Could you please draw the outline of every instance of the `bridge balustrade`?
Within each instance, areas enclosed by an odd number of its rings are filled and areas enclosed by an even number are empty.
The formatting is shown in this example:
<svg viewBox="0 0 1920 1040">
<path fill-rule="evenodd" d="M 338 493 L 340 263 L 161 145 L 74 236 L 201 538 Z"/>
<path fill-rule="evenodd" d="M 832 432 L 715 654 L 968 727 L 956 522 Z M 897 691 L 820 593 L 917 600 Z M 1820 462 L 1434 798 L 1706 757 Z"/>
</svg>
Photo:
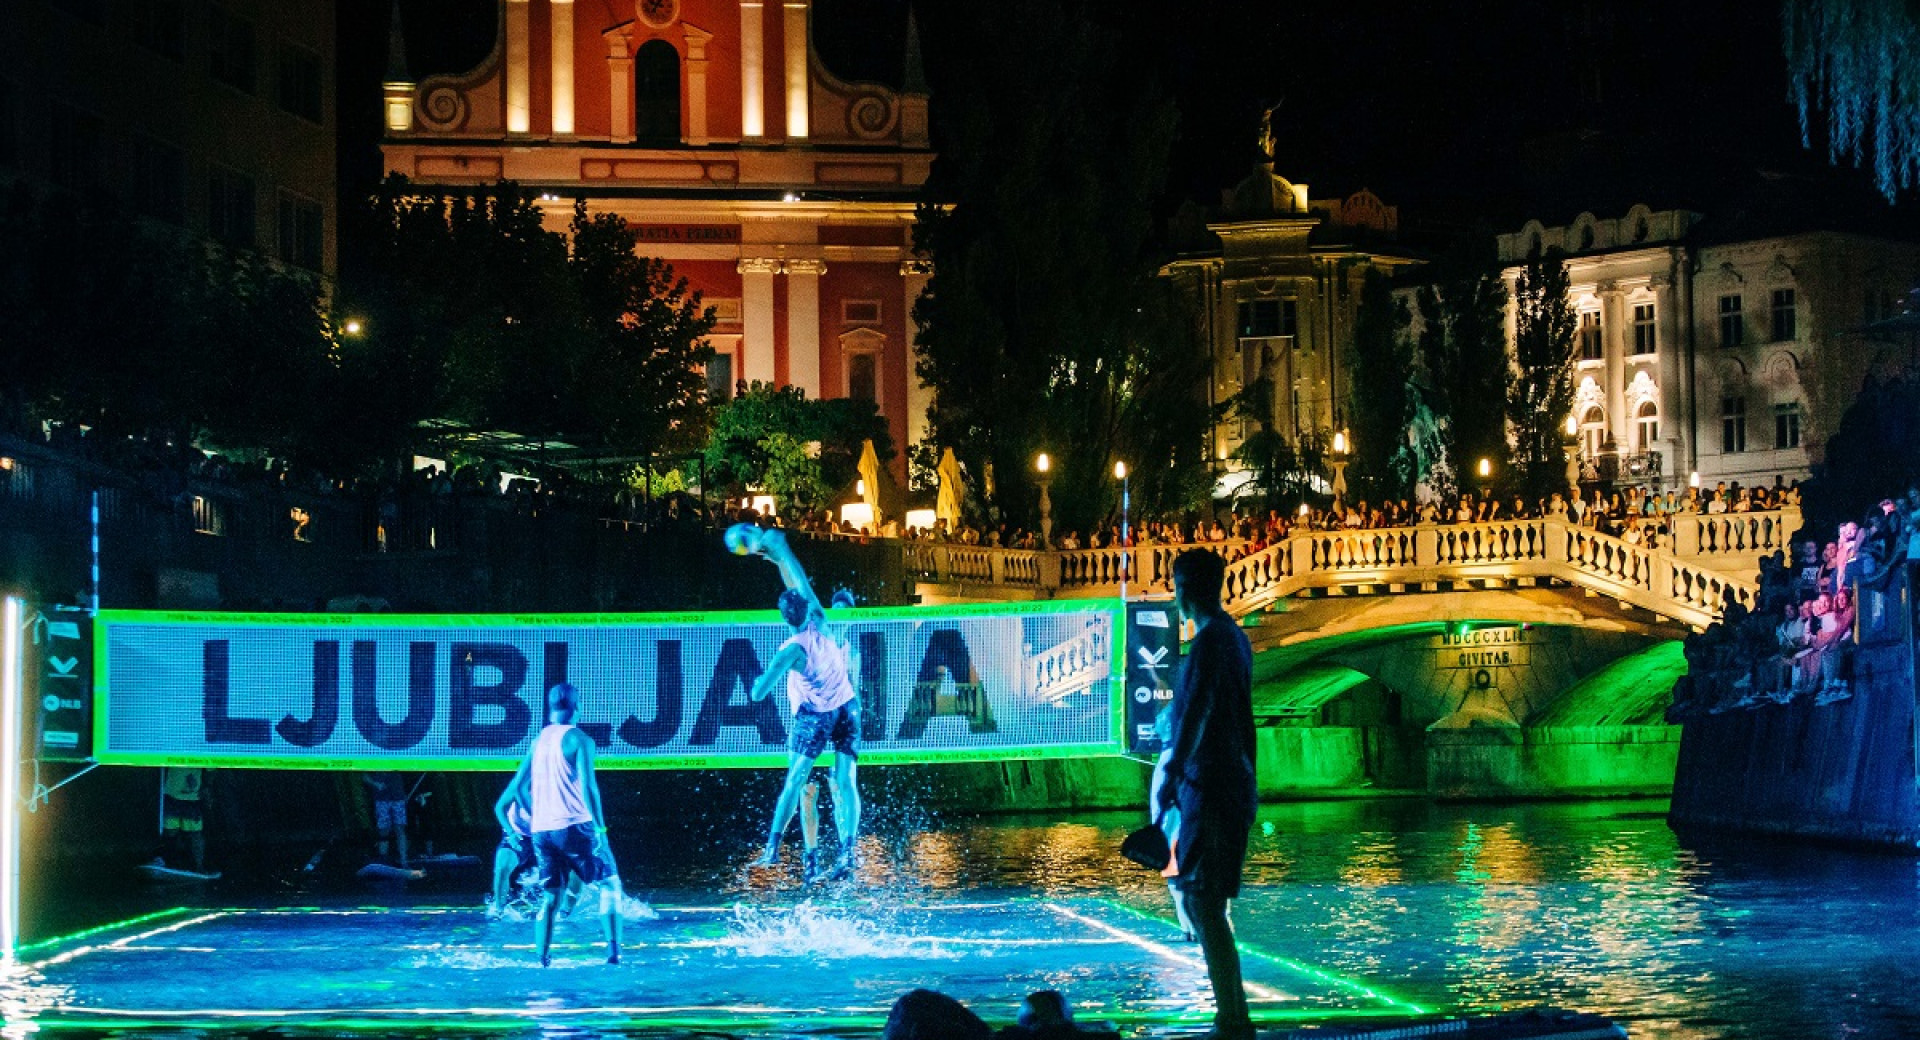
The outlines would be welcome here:
<svg viewBox="0 0 1920 1040">
<path fill-rule="evenodd" d="M 1555 518 L 1399 528 L 1305 532 L 1234 560 L 1228 566 L 1222 597 L 1230 610 L 1241 615 L 1308 588 L 1342 585 L 1389 585 L 1511 578 L 1550 579 L 1580 585 L 1638 607 L 1694 625 L 1710 623 L 1730 597 L 1751 607 L 1757 591 L 1754 582 L 1735 575 L 1757 565 L 1758 556 L 1782 547 L 1800 521 L 1796 509 L 1779 512 L 1676 517 L 1674 547 L 1649 548 Z M 1161 545 L 1051 553 L 908 543 L 909 571 L 925 582 L 1002 586 L 1019 594 L 1079 597 L 1117 594 L 1123 573 L 1133 594 L 1170 592 L 1172 561 L 1189 546 Z M 1243 542 L 1211 545 L 1231 556 Z"/>
</svg>

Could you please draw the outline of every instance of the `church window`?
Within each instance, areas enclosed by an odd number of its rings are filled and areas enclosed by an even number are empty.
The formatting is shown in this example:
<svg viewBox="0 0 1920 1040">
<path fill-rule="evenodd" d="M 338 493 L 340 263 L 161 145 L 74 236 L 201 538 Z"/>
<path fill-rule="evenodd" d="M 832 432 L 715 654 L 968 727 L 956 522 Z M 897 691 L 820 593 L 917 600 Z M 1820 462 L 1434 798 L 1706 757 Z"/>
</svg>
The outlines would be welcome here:
<svg viewBox="0 0 1920 1040">
<path fill-rule="evenodd" d="M 708 401 L 716 403 L 732 400 L 734 388 L 734 354 L 729 350 L 716 350 L 714 356 L 707 361 L 705 368 Z"/>
<path fill-rule="evenodd" d="M 635 90 L 634 98 L 635 138 L 642 145 L 678 145 L 681 141 L 681 117 L 679 57 L 672 44 L 656 39 L 641 45 L 635 55 L 634 64 Z"/>
<path fill-rule="evenodd" d="M 848 373 L 848 397 L 852 399 L 878 403 L 878 355 L 872 352 L 862 351 L 847 355 Z"/>
<path fill-rule="evenodd" d="M 1297 334 L 1297 302 L 1290 299 L 1260 299 L 1242 302 L 1239 306 L 1239 337 L 1243 339 L 1289 337 Z"/>
</svg>

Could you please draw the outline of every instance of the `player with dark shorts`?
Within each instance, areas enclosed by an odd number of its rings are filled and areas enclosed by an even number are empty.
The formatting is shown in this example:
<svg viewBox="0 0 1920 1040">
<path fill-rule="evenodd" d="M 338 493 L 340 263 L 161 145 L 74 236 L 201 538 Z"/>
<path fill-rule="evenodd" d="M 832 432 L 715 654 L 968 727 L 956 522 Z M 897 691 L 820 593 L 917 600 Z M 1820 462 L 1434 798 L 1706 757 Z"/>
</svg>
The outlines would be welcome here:
<svg viewBox="0 0 1920 1040">
<path fill-rule="evenodd" d="M 609 950 L 607 964 L 620 963 L 621 885 L 607 842 L 601 798 L 594 770 L 592 741 L 573 725 L 580 694 L 570 683 L 559 683 L 547 692 L 548 723 L 494 807 L 503 832 L 511 833 L 510 808 L 524 797 L 530 804 L 531 845 L 541 873 L 543 892 L 536 940 L 541 965 L 549 965 L 553 927 L 561 895 L 575 875 L 586 885 L 605 881 L 600 894 L 600 911 Z"/>
<path fill-rule="evenodd" d="M 1196 625 L 1167 707 L 1167 743 L 1163 775 L 1154 793 L 1156 818 L 1177 807 L 1178 823 L 1171 837 L 1172 861 L 1165 871 L 1201 944 L 1217 1007 L 1213 1037 L 1219 1040 L 1252 1040 L 1254 1035 L 1242 978 L 1239 954 L 1228 913 L 1231 900 L 1238 896 L 1250 830 L 1257 811 L 1256 742 L 1251 703 L 1252 655 L 1248 639 L 1220 604 L 1225 561 L 1210 550 L 1188 550 L 1177 556 L 1172 569 L 1177 610 Z"/>
<path fill-rule="evenodd" d="M 753 700 L 763 700 L 784 681 L 793 713 L 787 775 L 772 818 L 763 852 L 750 866 L 767 867 L 777 864 L 780 842 L 799 807 L 816 759 L 830 748 L 836 754 L 828 777 L 841 852 L 828 878 L 848 877 L 856 866 L 855 849 L 861 809 L 857 785 L 860 724 L 859 703 L 850 679 L 847 649 L 826 631 L 826 613 L 781 531 L 754 531 L 744 545 L 775 564 L 786 586 L 777 603 L 782 617 L 794 633 L 774 656 L 751 690 Z"/>
</svg>

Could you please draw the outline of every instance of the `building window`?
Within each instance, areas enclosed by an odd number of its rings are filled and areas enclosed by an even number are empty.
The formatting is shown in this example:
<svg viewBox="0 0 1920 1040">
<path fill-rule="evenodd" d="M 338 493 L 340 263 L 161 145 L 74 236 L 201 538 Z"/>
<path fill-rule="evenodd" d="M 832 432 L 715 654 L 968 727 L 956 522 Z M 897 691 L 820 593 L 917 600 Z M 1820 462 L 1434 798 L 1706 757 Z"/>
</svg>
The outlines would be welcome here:
<svg viewBox="0 0 1920 1040">
<path fill-rule="evenodd" d="M 1291 337 L 1297 334 L 1297 302 L 1290 299 L 1262 299 L 1242 302 L 1239 306 L 1239 335 L 1241 339 L 1256 338 Z"/>
<path fill-rule="evenodd" d="M 1771 300 L 1772 340 L 1777 342 L 1796 340 L 1796 290 L 1790 288 L 1773 290 Z"/>
<path fill-rule="evenodd" d="M 1606 420 L 1604 411 L 1596 406 L 1588 409 L 1582 417 L 1580 427 L 1581 452 L 1585 458 L 1592 459 L 1597 458 L 1601 452 L 1606 438 Z"/>
<path fill-rule="evenodd" d="M 209 169 L 208 216 L 208 234 L 214 240 L 235 248 L 253 248 L 256 243 L 256 207 L 254 182 L 250 177 L 232 170 L 214 166 Z"/>
<path fill-rule="evenodd" d="M 185 225 L 186 161 L 182 150 L 152 138 L 135 137 L 131 143 L 133 181 L 130 194 L 132 207 L 139 215 L 177 225 Z"/>
<path fill-rule="evenodd" d="M 852 399 L 878 403 L 878 356 L 870 352 L 858 352 L 847 355 L 848 373 L 848 397 Z"/>
<path fill-rule="evenodd" d="M 882 306 L 879 300 L 843 300 L 842 305 L 842 323 L 848 325 L 878 325 L 882 319 Z"/>
<path fill-rule="evenodd" d="M 127 7 L 130 20 L 129 34 L 136 43 L 168 59 L 181 62 L 184 54 L 184 0 L 142 0 Z"/>
<path fill-rule="evenodd" d="M 735 385 L 734 376 L 734 357 L 733 352 L 716 350 L 714 354 L 706 363 L 707 395 L 709 401 L 718 403 L 732 400 Z"/>
<path fill-rule="evenodd" d="M 1737 347 L 1744 343 L 1744 322 L 1742 310 L 1742 296 L 1735 294 L 1720 296 L 1719 301 L 1720 345 L 1724 347 Z"/>
<path fill-rule="evenodd" d="M 1636 451 L 1643 453 L 1653 451 L 1659 436 L 1658 409 L 1654 401 L 1644 401 L 1639 405 L 1636 415 Z"/>
<path fill-rule="evenodd" d="M 51 107 L 48 138 L 49 180 L 56 185 L 82 194 L 93 194 L 102 190 L 101 176 L 105 133 L 103 119 L 56 102 Z"/>
<path fill-rule="evenodd" d="M 1578 336 L 1580 348 L 1580 359 L 1585 360 L 1601 360 L 1604 355 L 1603 333 L 1600 312 L 1596 310 L 1580 311 L 1579 317 Z"/>
<path fill-rule="evenodd" d="M 1723 426 L 1722 452 L 1728 454 L 1745 452 L 1746 448 L 1746 431 L 1745 398 L 1741 396 L 1728 396 L 1722 398 L 1721 407 Z"/>
<path fill-rule="evenodd" d="M 252 22 L 229 13 L 217 6 L 208 6 L 208 36 L 209 74 L 216 80 L 247 93 L 253 93 L 255 89 L 254 27 Z"/>
<path fill-rule="evenodd" d="M 679 55 L 672 45 L 663 40 L 656 39 L 639 46 L 634 59 L 635 94 L 634 99 L 635 137 L 639 144 L 679 144 L 681 140 L 681 121 Z"/>
<path fill-rule="evenodd" d="M 1655 308 L 1653 304 L 1638 304 L 1633 307 L 1633 354 L 1638 355 L 1646 355 L 1655 353 L 1657 348 L 1657 336 L 1655 318 Z"/>
<path fill-rule="evenodd" d="M 1801 442 L 1801 406 L 1796 402 L 1775 406 L 1775 449 L 1784 450 L 1799 447 Z"/>
<path fill-rule="evenodd" d="M 323 91 L 321 58 L 314 51 L 289 43 L 281 43 L 278 54 L 278 74 L 277 83 L 278 105 L 282 110 L 317 124 L 323 122 Z"/>
<path fill-rule="evenodd" d="M 278 231 L 279 257 L 283 262 L 317 272 L 321 270 L 323 258 L 324 212 L 321 204 L 283 192 L 278 199 Z"/>
</svg>

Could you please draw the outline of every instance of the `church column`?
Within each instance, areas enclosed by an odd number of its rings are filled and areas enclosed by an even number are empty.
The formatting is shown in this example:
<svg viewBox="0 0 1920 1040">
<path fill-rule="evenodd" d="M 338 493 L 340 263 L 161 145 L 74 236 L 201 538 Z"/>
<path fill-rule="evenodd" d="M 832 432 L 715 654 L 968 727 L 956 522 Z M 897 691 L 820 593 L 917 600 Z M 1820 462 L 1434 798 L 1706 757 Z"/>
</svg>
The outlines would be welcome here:
<svg viewBox="0 0 1920 1040">
<path fill-rule="evenodd" d="M 819 279 L 826 271 L 826 262 L 816 259 L 790 259 L 785 262 L 784 271 L 788 278 L 787 316 L 788 322 L 789 383 L 801 389 L 808 397 L 817 399 L 826 396 L 822 387 L 819 302 Z"/>
<path fill-rule="evenodd" d="M 1626 454 L 1634 450 L 1635 417 L 1628 414 L 1626 387 L 1631 376 L 1625 361 L 1627 348 L 1623 338 L 1624 329 L 1622 294 L 1610 281 L 1598 286 L 1596 294 L 1599 298 L 1609 430 L 1619 452 Z"/>
<path fill-rule="evenodd" d="M 527 134 L 530 129 L 530 49 L 529 0 L 507 0 L 505 22 L 505 98 L 507 131 L 514 134 Z"/>
<path fill-rule="evenodd" d="M 765 113 L 763 4 L 757 0 L 743 0 L 740 7 L 741 17 L 741 105 L 742 136 L 750 140 L 762 139 L 765 135 Z"/>
<path fill-rule="evenodd" d="M 809 0 L 785 0 L 783 33 L 785 56 L 786 135 L 789 140 L 805 140 L 809 135 Z"/>
<path fill-rule="evenodd" d="M 782 270 L 782 260 L 775 258 L 757 257 L 740 259 L 736 268 L 742 277 L 742 310 L 741 377 L 750 383 L 757 381 L 771 384 L 775 380 L 774 275 Z"/>
<path fill-rule="evenodd" d="M 556 136 L 571 136 L 575 130 L 574 105 L 575 86 L 574 71 L 574 35 L 573 0 L 553 0 L 551 7 L 551 53 L 550 58 L 552 121 L 552 133 Z"/>
<path fill-rule="evenodd" d="M 623 27 L 610 30 L 604 34 L 608 49 L 608 67 L 610 110 L 609 140 L 614 143 L 628 143 L 634 140 L 633 105 L 634 80 L 633 75 L 633 59 L 629 30 Z"/>
<path fill-rule="evenodd" d="M 900 266 L 903 288 L 902 310 L 907 347 L 905 354 L 909 366 L 907 374 L 907 439 L 909 448 L 926 440 L 929 432 L 929 413 L 934 401 L 934 389 L 921 381 L 918 373 L 920 353 L 911 312 L 932 273 L 931 262 L 923 260 L 904 260 Z"/>
<path fill-rule="evenodd" d="M 690 145 L 704 145 L 709 143 L 707 92 L 708 60 L 705 48 L 713 35 L 691 25 L 683 25 L 686 43 L 686 78 L 688 98 L 688 122 L 686 142 Z"/>
</svg>

